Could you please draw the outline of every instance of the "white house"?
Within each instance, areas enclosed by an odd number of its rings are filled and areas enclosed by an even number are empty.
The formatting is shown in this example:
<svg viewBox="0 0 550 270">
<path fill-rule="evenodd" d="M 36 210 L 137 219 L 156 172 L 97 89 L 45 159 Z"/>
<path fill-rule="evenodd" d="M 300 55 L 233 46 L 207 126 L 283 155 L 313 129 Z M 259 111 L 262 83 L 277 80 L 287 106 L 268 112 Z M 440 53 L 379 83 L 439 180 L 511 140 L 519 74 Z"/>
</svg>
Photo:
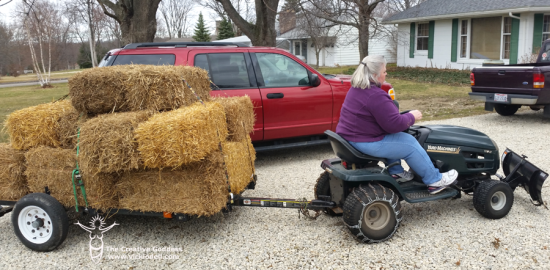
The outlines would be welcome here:
<svg viewBox="0 0 550 270">
<path fill-rule="evenodd" d="M 325 48 L 321 50 L 319 57 L 319 66 L 356 65 L 360 62 L 358 31 L 355 27 L 343 25 L 332 27 L 327 34 L 327 40 L 330 42 L 325 42 Z M 303 30 L 295 28 L 278 36 L 278 40 L 283 39 L 288 40 L 291 45 L 289 51 L 295 55 L 304 57 L 309 65 L 315 65 L 317 61 L 313 44 L 312 38 L 307 35 Z M 388 63 L 396 63 L 396 58 L 392 48 L 391 40 L 384 39 L 380 37 L 371 37 L 369 41 L 369 55 L 384 55 Z M 383 26 L 387 28 L 393 28 L 393 26 Z"/>
<path fill-rule="evenodd" d="M 410 66 L 464 69 L 480 66 L 485 62 L 502 62 L 506 64 L 512 64 L 528 62 L 533 53 L 538 52 L 543 41 L 550 37 L 550 0 L 428 0 L 423 3 L 387 18 L 382 23 L 398 25 L 397 66 Z"/>
</svg>

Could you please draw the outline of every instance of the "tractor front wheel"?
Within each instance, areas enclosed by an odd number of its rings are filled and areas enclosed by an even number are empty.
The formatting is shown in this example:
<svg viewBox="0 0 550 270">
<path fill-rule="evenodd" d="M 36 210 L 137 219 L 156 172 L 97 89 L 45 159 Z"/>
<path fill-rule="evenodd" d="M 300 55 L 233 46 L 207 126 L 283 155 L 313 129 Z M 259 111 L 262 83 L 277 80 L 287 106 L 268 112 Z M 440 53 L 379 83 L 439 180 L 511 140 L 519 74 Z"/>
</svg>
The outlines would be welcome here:
<svg viewBox="0 0 550 270">
<path fill-rule="evenodd" d="M 473 200 L 474 206 L 479 213 L 483 216 L 490 219 L 500 219 L 507 215 L 511 209 L 514 199 L 513 191 L 508 183 L 496 180 L 492 180 L 488 181 L 482 181 L 477 187 L 474 192 Z"/>
<path fill-rule="evenodd" d="M 401 206 L 398 196 L 390 189 L 377 184 L 370 184 L 366 185 L 362 185 L 352 191 L 350 195 L 346 198 L 343 209 L 344 213 L 343 217 L 344 221 L 348 226 L 352 234 L 359 240 L 363 242 L 370 243 L 382 242 L 391 238 L 396 231 L 402 219 Z"/>
</svg>

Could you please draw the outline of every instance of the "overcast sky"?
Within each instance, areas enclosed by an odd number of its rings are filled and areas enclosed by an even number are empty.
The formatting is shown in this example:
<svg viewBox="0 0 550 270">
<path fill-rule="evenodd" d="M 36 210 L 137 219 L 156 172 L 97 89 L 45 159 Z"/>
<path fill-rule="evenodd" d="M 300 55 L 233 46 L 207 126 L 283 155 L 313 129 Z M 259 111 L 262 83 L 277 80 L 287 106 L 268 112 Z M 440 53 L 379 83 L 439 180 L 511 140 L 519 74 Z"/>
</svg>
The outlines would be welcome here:
<svg viewBox="0 0 550 270">
<path fill-rule="evenodd" d="M 206 24 L 212 34 L 214 33 L 215 27 L 215 22 L 210 15 L 214 13 L 200 6 L 196 5 L 191 13 L 190 18 L 191 26 L 191 31 L 193 31 L 198 20 L 198 13 L 202 12 Z M 10 23 L 13 21 L 13 17 L 15 8 L 18 2 L 22 0 L 14 0 L 5 5 L 0 7 L 0 19 L 6 23 Z M 0 0 L 0 4 L 5 3 L 10 0 Z"/>
</svg>

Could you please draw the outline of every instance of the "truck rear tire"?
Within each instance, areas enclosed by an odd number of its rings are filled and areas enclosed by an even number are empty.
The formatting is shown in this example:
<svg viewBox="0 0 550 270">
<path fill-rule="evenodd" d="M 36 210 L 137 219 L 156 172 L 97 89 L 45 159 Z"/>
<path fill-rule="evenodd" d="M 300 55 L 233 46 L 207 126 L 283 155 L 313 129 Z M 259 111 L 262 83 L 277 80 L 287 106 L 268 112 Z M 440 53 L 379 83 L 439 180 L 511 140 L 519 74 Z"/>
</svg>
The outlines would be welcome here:
<svg viewBox="0 0 550 270">
<path fill-rule="evenodd" d="M 491 180 L 489 181 L 482 181 L 476 188 L 474 192 L 473 201 L 475 209 L 483 216 L 490 219 L 500 219 L 507 215 L 511 209 L 514 199 L 513 191 L 508 183 L 496 180 Z"/>
<path fill-rule="evenodd" d="M 64 208 L 56 199 L 45 193 L 32 193 L 23 197 L 15 204 L 11 218 L 14 229 L 16 235 L 23 244 L 32 250 L 44 252 L 53 250 L 63 243 L 68 233 L 69 226 L 67 213 Z"/>
<path fill-rule="evenodd" d="M 398 196 L 390 189 L 377 184 L 369 184 L 367 185 L 362 185 L 354 189 L 346 199 L 343 208 L 344 213 L 343 217 L 344 221 L 348 226 L 352 234 L 359 240 L 366 243 L 374 243 L 386 241 L 392 237 L 396 231 L 402 219 L 401 206 Z"/>
<path fill-rule="evenodd" d="M 494 104 L 495 111 L 500 115 L 505 116 L 510 116 L 515 114 L 521 106 L 520 105 L 502 104 Z"/>
</svg>

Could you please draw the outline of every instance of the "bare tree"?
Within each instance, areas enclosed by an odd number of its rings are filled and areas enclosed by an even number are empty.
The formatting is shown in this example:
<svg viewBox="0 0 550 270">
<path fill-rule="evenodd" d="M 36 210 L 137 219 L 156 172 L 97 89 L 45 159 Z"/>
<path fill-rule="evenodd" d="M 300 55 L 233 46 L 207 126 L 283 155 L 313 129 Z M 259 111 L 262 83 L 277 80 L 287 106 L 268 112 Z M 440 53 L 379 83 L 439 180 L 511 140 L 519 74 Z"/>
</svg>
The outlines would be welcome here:
<svg viewBox="0 0 550 270">
<path fill-rule="evenodd" d="M 34 69 L 42 88 L 51 87 L 50 80 L 52 53 L 52 43 L 54 36 L 55 29 L 59 22 L 58 19 L 60 15 L 56 9 L 48 2 L 40 2 L 37 0 L 23 0 L 24 16 L 23 21 L 31 54 Z M 34 47 L 34 43 L 38 44 L 38 53 Z"/>
<path fill-rule="evenodd" d="M 360 56 L 361 60 L 369 54 L 368 50 L 369 40 L 371 36 L 371 26 L 376 19 L 372 16 L 376 6 L 386 0 L 305 0 L 318 10 L 315 14 L 321 18 L 338 24 L 351 26 L 358 30 L 359 48 Z"/>
<path fill-rule="evenodd" d="M 403 11 L 419 4 L 426 1 L 427 0 L 385 0 L 387 1 L 381 4 L 382 10 L 386 9 L 385 10 L 386 14 L 389 15 L 397 13 Z"/>
<path fill-rule="evenodd" d="M 215 0 L 220 3 L 221 3 L 228 16 L 237 27 L 248 37 L 249 37 L 253 45 L 258 46 L 276 47 L 276 34 L 275 23 L 279 4 L 279 0 L 255 0 L 255 7 L 256 14 L 255 19 L 255 23 L 251 23 L 244 18 L 242 16 L 230 0 Z"/>
<path fill-rule="evenodd" d="M 166 29 L 169 38 L 181 38 L 186 36 L 189 27 L 188 20 L 189 15 L 194 6 L 195 1 L 191 0 L 163 0 L 160 5 L 160 9 L 161 17 L 164 22 Z"/>
<path fill-rule="evenodd" d="M 296 37 L 303 36 L 307 36 L 311 41 L 315 52 L 316 62 L 315 68 L 319 67 L 321 52 L 330 46 L 334 46 L 340 28 L 334 23 L 320 17 L 317 13 L 318 10 L 311 6 L 307 7 L 304 3 L 296 2 L 292 5 L 292 1 L 288 1 L 284 8 L 287 8 L 281 12 L 294 12 L 298 11 L 296 15 L 296 25 L 294 33 Z"/>
<path fill-rule="evenodd" d="M 93 0 L 74 0 L 69 2 L 69 9 L 75 11 L 79 16 L 86 23 L 88 35 L 88 41 L 90 49 L 90 61 L 95 68 L 98 64 L 97 59 L 96 44 L 101 40 L 101 36 L 103 29 L 101 22 L 105 19 L 105 15 L 101 11 L 99 5 Z M 80 24 L 77 23 L 77 19 L 73 18 L 76 29 L 80 28 Z M 79 35 L 83 43 L 82 36 Z"/>
<path fill-rule="evenodd" d="M 114 3 L 109 0 L 97 0 L 106 15 L 112 18 L 118 22 L 120 26 L 121 34 L 123 43 L 144 42 L 153 42 L 156 33 L 157 27 L 156 15 L 159 4 L 161 0 L 117 0 Z"/>
</svg>

